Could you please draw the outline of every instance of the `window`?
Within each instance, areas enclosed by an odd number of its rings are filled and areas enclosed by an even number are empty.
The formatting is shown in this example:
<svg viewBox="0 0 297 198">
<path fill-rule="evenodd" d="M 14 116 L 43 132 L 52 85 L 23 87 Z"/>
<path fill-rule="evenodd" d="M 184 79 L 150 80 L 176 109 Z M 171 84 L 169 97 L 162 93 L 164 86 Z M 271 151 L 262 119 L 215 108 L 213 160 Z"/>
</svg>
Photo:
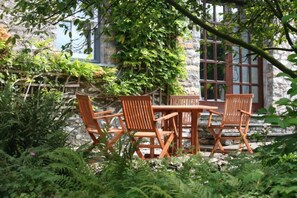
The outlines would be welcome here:
<svg viewBox="0 0 297 198">
<path fill-rule="evenodd" d="M 219 106 L 223 104 L 225 93 L 254 93 L 253 108 L 257 109 L 263 106 L 263 92 L 262 79 L 260 76 L 262 73 L 262 60 L 254 56 L 252 52 L 241 47 L 228 44 L 223 44 L 222 40 L 216 36 L 211 34 L 205 30 L 201 30 L 200 61 L 200 73 L 201 95 L 202 103 L 208 104 L 214 102 Z M 214 26 L 218 25 L 222 21 L 222 17 L 221 13 L 230 12 L 237 12 L 237 8 L 229 8 L 224 5 L 211 5 L 213 4 L 203 3 L 207 11 L 205 14 L 210 23 Z M 251 37 L 251 33 L 243 33 L 241 36 L 244 41 L 249 42 Z"/>
<path fill-rule="evenodd" d="M 71 50 L 73 54 L 72 53 L 72 58 L 79 59 L 89 59 L 93 62 L 100 62 L 100 40 L 98 24 L 98 19 L 99 19 L 98 15 L 94 15 L 94 19 L 90 19 L 90 23 L 86 24 L 85 30 L 84 32 L 78 31 L 76 26 L 74 24 L 75 19 L 79 18 L 80 19 L 86 19 L 82 13 L 78 13 L 66 20 L 59 23 L 57 26 L 55 33 L 56 37 L 55 42 L 55 46 L 57 50 L 61 51 L 66 48 Z M 88 48 L 92 48 L 92 52 L 86 53 Z"/>
</svg>

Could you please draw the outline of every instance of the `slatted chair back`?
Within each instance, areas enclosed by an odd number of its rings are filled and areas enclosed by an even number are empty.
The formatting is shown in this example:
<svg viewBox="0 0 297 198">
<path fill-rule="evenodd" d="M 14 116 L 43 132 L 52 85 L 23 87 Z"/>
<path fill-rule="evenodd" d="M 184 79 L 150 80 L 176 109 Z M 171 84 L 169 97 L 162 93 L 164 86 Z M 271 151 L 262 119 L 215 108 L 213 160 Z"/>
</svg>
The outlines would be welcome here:
<svg viewBox="0 0 297 198">
<path fill-rule="evenodd" d="M 96 128 L 98 124 L 93 118 L 95 117 L 93 109 L 91 102 L 89 98 L 90 97 L 86 95 L 82 95 L 78 94 L 76 96 L 78 100 L 78 105 L 82 120 L 83 120 L 84 124 L 87 129 L 96 129 Z"/>
<path fill-rule="evenodd" d="M 155 153 L 155 149 L 160 149 L 161 151 L 158 157 L 161 158 L 166 157 L 164 156 L 170 157 L 169 151 L 168 151 L 171 144 L 172 143 L 177 132 L 175 123 L 175 119 L 178 113 L 172 113 L 165 116 L 160 117 L 156 119 L 154 113 L 150 96 L 120 96 L 119 98 L 121 101 L 124 116 L 127 130 L 127 132 L 131 134 L 132 142 L 138 142 L 136 147 L 136 151 L 139 157 L 143 159 L 147 159 L 146 155 L 149 155 L 149 158 L 153 158 L 156 157 Z M 158 120 L 160 122 L 170 122 L 172 125 L 171 129 L 166 130 L 162 130 L 157 124 Z M 149 153 L 143 154 L 142 148 L 145 148 L 149 149 Z M 142 140 L 149 140 L 146 142 L 140 141 Z"/>
<path fill-rule="evenodd" d="M 247 134 L 248 132 L 251 115 L 252 106 L 253 94 L 226 94 L 225 99 L 225 106 L 224 113 L 217 112 L 209 110 L 210 112 L 209 118 L 207 126 L 210 132 L 214 136 L 215 142 L 210 155 L 212 157 L 219 147 L 221 153 L 226 151 L 223 146 L 221 140 L 236 140 L 240 141 L 239 148 L 238 150 L 241 151 L 245 145 L 249 153 L 254 153 L 247 139 Z M 212 118 L 213 114 L 222 115 L 222 121 L 220 125 L 212 124 Z M 234 134 L 227 133 L 222 136 L 224 129 L 232 129 L 232 130 L 236 129 L 238 133 Z"/>
<path fill-rule="evenodd" d="M 201 96 L 195 95 L 171 95 L 170 98 L 170 105 L 184 105 L 188 106 L 193 105 L 199 105 L 200 97 Z M 185 126 L 189 126 L 191 123 L 191 113 L 187 112 L 184 112 L 182 115 L 182 124 Z"/>
<path fill-rule="evenodd" d="M 114 145 L 121 137 L 124 133 L 125 131 L 125 127 L 121 117 L 122 117 L 122 114 L 112 114 L 112 110 L 108 110 L 99 112 L 94 112 L 92 104 L 90 99 L 89 96 L 80 94 L 76 94 L 77 99 L 78 101 L 78 105 L 81 117 L 83 121 L 87 131 L 93 141 L 93 145 L 95 145 L 99 143 L 100 136 L 102 140 L 106 141 L 106 149 L 112 150 L 112 145 Z M 119 121 L 120 125 L 120 127 L 114 127 L 110 126 L 110 119 L 112 119 L 115 118 Z M 106 122 L 104 123 L 107 127 L 103 126 L 104 130 L 102 130 L 102 126 L 98 123 L 102 121 Z M 112 134 L 114 134 L 110 137 L 107 137 L 107 133 Z"/>
<path fill-rule="evenodd" d="M 237 125 L 241 122 L 245 123 L 248 118 L 249 120 L 249 116 L 245 114 L 244 114 L 242 119 L 241 117 L 241 112 L 238 110 L 242 110 L 251 113 L 252 107 L 253 94 L 226 94 L 225 101 L 224 111 L 222 120 L 222 124 L 224 125 L 233 124 Z"/>
<path fill-rule="evenodd" d="M 151 99 L 150 96 L 121 96 L 120 99 L 122 104 L 123 112 L 125 118 L 126 126 L 128 130 L 145 131 L 154 131 L 155 124 L 154 126 L 155 117 L 153 112 Z"/>
</svg>

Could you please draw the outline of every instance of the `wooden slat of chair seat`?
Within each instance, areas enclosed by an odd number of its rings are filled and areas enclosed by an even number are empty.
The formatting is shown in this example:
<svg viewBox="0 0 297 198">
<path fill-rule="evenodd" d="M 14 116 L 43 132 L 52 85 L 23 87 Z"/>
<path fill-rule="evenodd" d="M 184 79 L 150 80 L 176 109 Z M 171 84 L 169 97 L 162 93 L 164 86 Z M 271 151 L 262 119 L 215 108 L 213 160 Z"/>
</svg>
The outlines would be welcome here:
<svg viewBox="0 0 297 198">
<path fill-rule="evenodd" d="M 199 95 L 170 95 L 170 105 L 183 105 L 187 106 L 194 105 L 199 105 L 200 97 Z M 181 119 L 179 115 L 179 117 L 182 121 L 181 120 L 182 126 L 182 128 L 185 128 L 190 129 L 191 127 L 191 113 L 189 112 L 184 112 L 183 111 Z M 181 148 L 183 139 L 191 140 L 192 139 L 191 135 L 187 136 L 183 136 L 183 135 L 182 131 L 181 134 L 179 131 L 178 140 L 178 146 L 179 144 Z M 177 122 L 179 126 L 180 123 L 181 122 Z M 192 132 L 193 131 L 190 131 L 190 135 Z M 191 151 L 191 150 L 192 149 L 188 150 Z"/>
<path fill-rule="evenodd" d="M 219 148 L 221 152 L 224 152 L 224 149 L 221 143 L 221 140 L 241 140 L 239 147 L 239 151 L 241 151 L 243 147 L 243 143 L 246 146 L 249 153 L 254 153 L 246 137 L 248 132 L 251 114 L 253 94 L 226 94 L 225 98 L 224 113 L 221 113 L 213 111 L 209 111 L 210 113 L 208 123 L 208 128 L 215 140 L 215 142 L 212 150 L 210 156 L 213 156 L 214 152 Z M 222 136 L 222 132 L 226 129 L 237 129 L 238 133 L 238 137 L 225 135 L 226 136 Z M 220 125 L 212 125 L 212 118 L 213 114 L 222 115 L 222 120 Z"/>
<path fill-rule="evenodd" d="M 99 112 L 94 112 L 89 96 L 80 94 L 76 94 L 76 96 L 78 100 L 78 105 L 81 117 L 84 123 L 86 130 L 90 136 L 93 141 L 94 146 L 95 145 L 99 143 L 99 137 L 103 138 L 103 139 L 107 140 L 107 149 L 112 150 L 112 146 L 119 140 L 124 133 L 125 131 L 125 127 L 123 122 L 122 119 L 123 114 L 112 114 L 112 110 L 110 110 Z M 120 128 L 116 128 L 111 126 L 110 123 L 110 119 L 112 118 L 117 118 L 120 124 Z M 101 119 L 105 121 L 106 128 L 102 128 L 99 123 Z M 109 134 L 114 134 L 114 136 L 112 137 L 107 137 L 106 133 Z"/>
<path fill-rule="evenodd" d="M 168 150 L 174 138 L 177 133 L 175 122 L 175 117 L 179 114 L 175 113 L 172 113 L 160 118 L 156 119 L 153 111 L 152 106 L 151 98 L 148 96 L 119 96 L 122 106 L 126 124 L 127 131 L 132 134 L 132 142 L 138 142 L 136 152 L 140 158 L 145 159 L 145 155 L 141 152 L 140 148 L 150 148 L 150 157 L 155 157 L 154 149 L 157 148 L 161 149 L 161 154 L 157 157 L 162 158 L 166 156 L 170 157 Z M 169 119 L 172 123 L 173 129 L 168 131 L 163 131 L 158 127 L 157 122 L 160 121 L 168 121 Z M 146 144 L 140 141 L 144 139 L 148 139 Z"/>
</svg>

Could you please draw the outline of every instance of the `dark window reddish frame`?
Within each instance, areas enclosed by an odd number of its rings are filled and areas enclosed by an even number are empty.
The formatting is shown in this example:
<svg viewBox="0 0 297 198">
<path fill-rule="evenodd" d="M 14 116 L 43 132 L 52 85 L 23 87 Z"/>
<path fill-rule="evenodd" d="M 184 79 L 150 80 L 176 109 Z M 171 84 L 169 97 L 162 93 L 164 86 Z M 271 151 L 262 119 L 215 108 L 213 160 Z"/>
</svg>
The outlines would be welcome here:
<svg viewBox="0 0 297 198">
<path fill-rule="evenodd" d="M 201 96 L 201 104 L 213 105 L 214 104 L 223 109 L 224 95 L 227 93 L 254 93 L 253 107 L 253 111 L 255 111 L 263 106 L 263 83 L 262 79 L 263 69 L 263 62 L 261 58 L 254 56 L 252 52 L 239 46 L 223 45 L 222 41 L 217 37 L 208 33 L 207 31 L 201 29 L 200 74 Z M 212 9 L 213 12 L 211 18 L 213 26 L 219 24 L 219 20 L 216 17 L 218 12 L 226 11 L 226 8 L 222 6 L 213 6 Z M 247 33 L 242 35 L 242 38 L 249 43 L 251 35 Z"/>
</svg>

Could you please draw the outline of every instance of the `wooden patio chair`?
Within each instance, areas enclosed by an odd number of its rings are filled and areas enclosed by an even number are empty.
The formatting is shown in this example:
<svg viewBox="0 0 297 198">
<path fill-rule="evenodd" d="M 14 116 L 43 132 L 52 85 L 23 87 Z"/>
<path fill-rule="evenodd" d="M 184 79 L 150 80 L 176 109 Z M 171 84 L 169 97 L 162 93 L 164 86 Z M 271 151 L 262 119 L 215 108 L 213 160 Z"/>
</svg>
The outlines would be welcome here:
<svg viewBox="0 0 297 198">
<path fill-rule="evenodd" d="M 170 99 L 169 101 L 170 105 L 187 105 L 185 106 L 194 105 L 199 105 L 200 97 L 199 95 L 170 95 Z M 183 112 L 182 115 L 180 113 L 179 118 L 178 126 L 181 122 L 182 125 L 182 128 L 186 128 L 190 129 L 191 127 L 191 113 L 189 112 Z M 179 135 L 178 144 L 180 147 L 181 148 L 182 143 L 183 139 L 186 139 L 191 140 L 191 136 L 183 136 L 182 131 L 179 131 Z M 190 131 L 190 135 L 192 132 L 193 131 Z"/>
<path fill-rule="evenodd" d="M 153 151 L 157 148 L 162 149 L 158 157 L 161 158 L 166 157 L 164 156 L 170 157 L 168 150 L 171 144 L 172 143 L 177 132 L 175 123 L 175 119 L 178 113 L 171 113 L 156 119 L 152 108 L 152 104 L 150 96 L 122 96 L 118 98 L 120 98 L 122 106 L 127 129 L 132 137 L 132 142 L 137 142 L 137 146 L 136 151 L 139 157 L 143 159 L 148 158 L 144 156 L 140 149 L 143 148 L 148 148 L 150 152 L 149 158 L 155 157 L 155 152 Z M 169 121 L 171 122 L 172 130 L 164 131 L 159 128 L 159 122 L 162 122 Z M 149 140 L 145 142 L 143 140 Z"/>
<path fill-rule="evenodd" d="M 76 95 L 78 101 L 78 105 L 81 117 L 84 123 L 86 130 L 90 136 L 93 141 L 93 145 L 100 143 L 100 138 L 107 141 L 106 143 L 107 145 L 107 149 L 112 150 L 112 146 L 117 142 L 124 133 L 125 132 L 125 128 L 124 123 L 122 119 L 123 114 L 112 114 L 112 110 L 103 111 L 99 112 L 94 112 L 91 101 L 90 102 L 89 96 L 85 95 L 77 94 Z M 110 120 L 113 118 L 117 118 L 120 124 L 119 128 L 112 127 L 110 124 Z M 100 124 L 100 121 L 104 121 L 106 126 L 105 127 Z"/>
<path fill-rule="evenodd" d="M 222 113 L 209 110 L 210 113 L 207 127 L 214 138 L 215 142 L 211 152 L 210 156 L 212 156 L 219 146 L 220 151 L 224 153 L 225 151 L 222 145 L 221 140 L 240 140 L 239 150 L 240 152 L 245 144 L 249 153 L 254 153 L 247 139 L 247 135 L 251 116 L 252 104 L 253 94 L 226 94 L 224 108 L 224 112 Z M 221 123 L 218 125 L 212 124 L 212 118 L 213 114 L 221 115 L 222 117 Z M 238 136 L 235 133 L 235 137 L 233 134 L 228 136 L 228 132 L 222 136 L 222 132 L 226 129 L 236 129 Z"/>
</svg>

